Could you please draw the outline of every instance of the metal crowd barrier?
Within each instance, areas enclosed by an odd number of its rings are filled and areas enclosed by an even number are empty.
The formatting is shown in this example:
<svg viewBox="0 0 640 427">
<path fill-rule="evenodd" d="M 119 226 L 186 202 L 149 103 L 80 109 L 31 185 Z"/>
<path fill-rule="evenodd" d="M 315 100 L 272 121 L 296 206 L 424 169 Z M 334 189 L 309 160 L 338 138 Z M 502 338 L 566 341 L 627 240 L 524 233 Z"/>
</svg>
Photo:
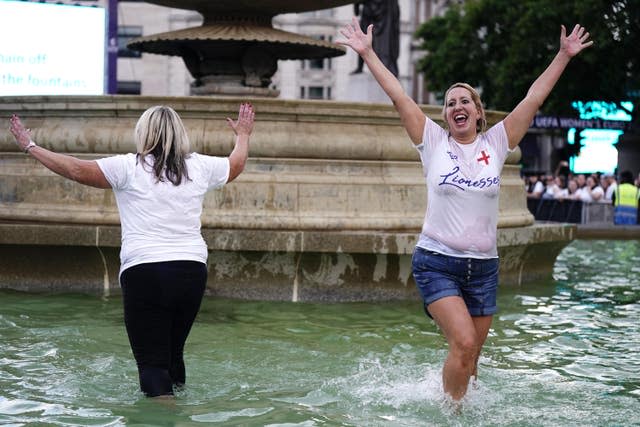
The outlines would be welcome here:
<svg viewBox="0 0 640 427">
<path fill-rule="evenodd" d="M 609 203 L 588 203 L 577 200 L 545 199 L 527 199 L 527 205 L 529 210 L 534 216 L 536 221 L 545 221 L 584 224 L 594 224 L 598 223 L 607 224 L 613 224 L 613 206 Z"/>
</svg>

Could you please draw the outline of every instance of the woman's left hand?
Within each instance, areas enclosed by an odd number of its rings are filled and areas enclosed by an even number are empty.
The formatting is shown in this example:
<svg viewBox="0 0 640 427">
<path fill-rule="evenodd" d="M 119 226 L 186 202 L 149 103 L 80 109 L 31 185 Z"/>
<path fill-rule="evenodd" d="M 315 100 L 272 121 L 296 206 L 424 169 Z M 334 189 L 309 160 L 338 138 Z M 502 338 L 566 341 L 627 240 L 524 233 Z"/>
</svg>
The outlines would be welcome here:
<svg viewBox="0 0 640 427">
<path fill-rule="evenodd" d="M 231 118 L 227 118 L 227 122 L 232 129 L 236 135 L 249 135 L 252 133 L 255 117 L 255 113 L 252 104 L 248 103 L 242 103 L 240 107 L 237 121 L 233 121 Z"/>
<path fill-rule="evenodd" d="M 16 139 L 16 143 L 23 152 L 27 147 L 31 141 L 31 130 L 25 128 L 19 117 L 15 114 L 13 114 L 10 119 L 10 131 Z"/>
<path fill-rule="evenodd" d="M 584 49 L 592 45 L 594 41 L 587 41 L 589 37 L 589 32 L 586 32 L 585 28 L 576 23 L 571 33 L 567 37 L 566 32 L 566 28 L 561 24 L 560 50 L 565 53 L 571 58 L 578 54 Z"/>
</svg>

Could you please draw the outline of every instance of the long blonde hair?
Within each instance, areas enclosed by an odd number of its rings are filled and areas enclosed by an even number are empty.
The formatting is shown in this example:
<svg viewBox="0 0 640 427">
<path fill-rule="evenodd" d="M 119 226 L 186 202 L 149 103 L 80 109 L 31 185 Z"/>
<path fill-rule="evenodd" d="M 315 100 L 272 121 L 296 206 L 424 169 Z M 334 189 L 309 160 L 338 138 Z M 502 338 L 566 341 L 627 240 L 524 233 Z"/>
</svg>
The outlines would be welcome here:
<svg viewBox="0 0 640 427">
<path fill-rule="evenodd" d="M 449 92 L 453 89 L 458 87 L 463 88 L 469 91 L 472 99 L 476 107 L 480 112 L 481 116 L 476 123 L 476 131 L 479 133 L 485 132 L 487 127 L 487 123 L 486 116 L 479 93 L 470 85 L 466 83 L 461 82 L 457 82 L 450 86 L 445 93 L 443 111 L 442 109 L 442 114 L 445 126 L 448 130 L 448 125 L 446 116 L 447 100 Z"/>
<path fill-rule="evenodd" d="M 144 165 L 151 166 L 152 170 L 158 181 L 168 180 L 175 185 L 180 185 L 183 179 L 189 179 L 185 160 L 189 156 L 190 146 L 188 137 L 182 121 L 179 116 L 172 108 L 165 106 L 152 106 L 142 114 L 135 127 L 135 139 L 138 157 L 142 159 Z M 147 154 L 153 155 L 153 164 L 147 163 Z"/>
</svg>

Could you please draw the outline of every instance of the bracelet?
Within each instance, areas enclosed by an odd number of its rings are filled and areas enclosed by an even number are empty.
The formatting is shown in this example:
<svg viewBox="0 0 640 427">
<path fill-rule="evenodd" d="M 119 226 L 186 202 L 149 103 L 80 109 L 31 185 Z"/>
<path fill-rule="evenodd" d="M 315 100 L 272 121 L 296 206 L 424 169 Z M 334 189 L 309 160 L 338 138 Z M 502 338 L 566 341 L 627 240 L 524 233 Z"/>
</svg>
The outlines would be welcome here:
<svg viewBox="0 0 640 427">
<path fill-rule="evenodd" d="M 24 148 L 24 152 L 27 153 L 29 152 L 29 150 L 35 147 L 37 147 L 37 144 L 35 142 L 31 141 L 30 141 L 28 145 Z"/>
</svg>

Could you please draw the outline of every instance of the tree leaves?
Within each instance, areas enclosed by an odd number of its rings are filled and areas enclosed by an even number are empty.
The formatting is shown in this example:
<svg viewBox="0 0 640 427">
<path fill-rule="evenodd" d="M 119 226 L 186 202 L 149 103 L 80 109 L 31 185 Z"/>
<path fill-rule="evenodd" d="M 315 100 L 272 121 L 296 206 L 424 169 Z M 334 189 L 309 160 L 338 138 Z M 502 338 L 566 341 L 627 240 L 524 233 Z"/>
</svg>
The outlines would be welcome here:
<svg viewBox="0 0 640 427">
<path fill-rule="evenodd" d="M 441 95 L 450 85 L 458 81 L 464 81 L 480 89 L 487 109 L 511 110 L 525 95 L 533 82 L 552 60 L 559 48 L 560 25 L 564 24 L 569 32 L 577 22 L 586 27 L 595 43 L 572 60 L 542 108 L 545 114 L 575 115 L 576 111 L 570 106 L 573 100 L 599 100 L 613 102 L 632 100 L 635 106 L 633 112 L 637 121 L 640 101 L 640 0 L 523 0 L 516 2 L 505 0 L 470 0 L 461 5 L 453 5 L 443 16 L 434 18 L 421 26 L 415 35 L 421 40 L 421 48 L 428 52 L 418 66 L 425 73 L 427 89 Z"/>
</svg>

